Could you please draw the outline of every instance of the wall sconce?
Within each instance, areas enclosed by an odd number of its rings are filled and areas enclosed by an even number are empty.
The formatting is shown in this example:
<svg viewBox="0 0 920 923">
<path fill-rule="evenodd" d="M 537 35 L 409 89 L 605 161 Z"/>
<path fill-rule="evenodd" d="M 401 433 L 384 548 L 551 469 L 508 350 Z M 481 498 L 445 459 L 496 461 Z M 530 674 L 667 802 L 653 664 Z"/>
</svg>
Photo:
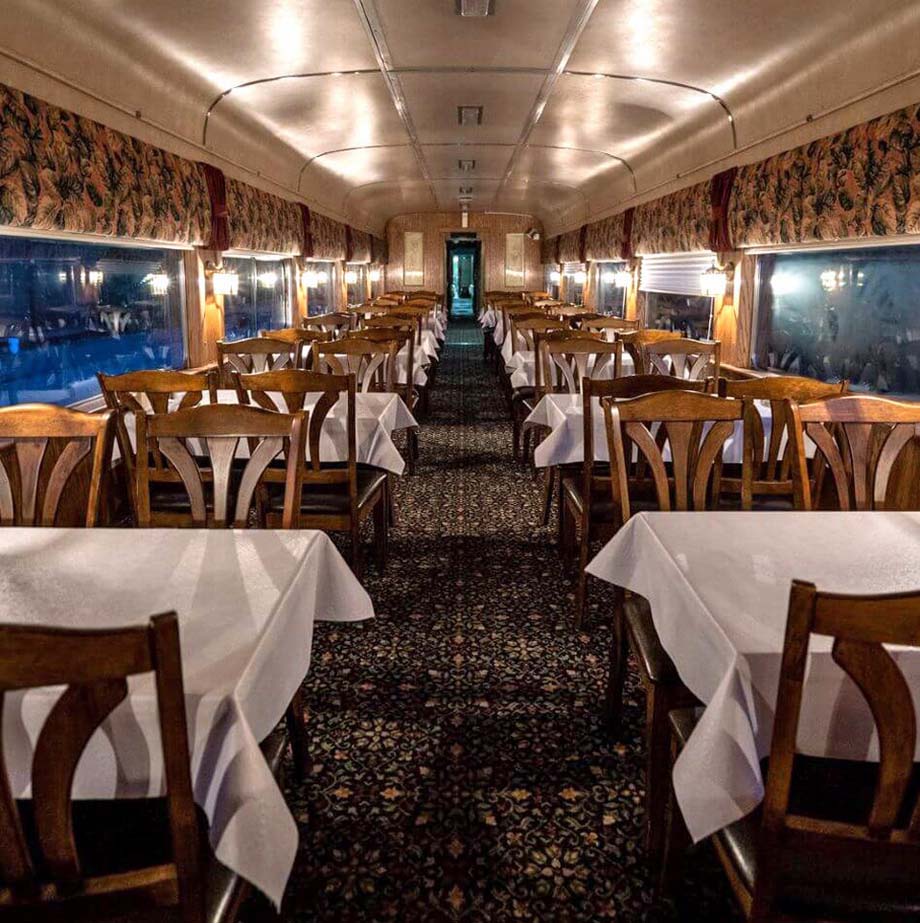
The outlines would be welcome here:
<svg viewBox="0 0 920 923">
<path fill-rule="evenodd" d="M 714 263 L 700 275 L 700 289 L 703 296 L 715 298 L 725 296 L 728 289 L 729 280 L 734 278 L 734 263 L 729 263 L 719 267 Z"/>
<path fill-rule="evenodd" d="M 320 285 L 324 285 L 328 284 L 329 280 L 329 273 L 326 271 L 321 271 L 317 273 L 317 283 Z"/>
<path fill-rule="evenodd" d="M 377 269 L 372 269 L 369 273 L 369 278 L 370 282 L 375 283 L 379 282 L 381 279 L 381 270 Z"/>
<path fill-rule="evenodd" d="M 301 273 L 301 282 L 302 286 L 308 289 L 317 287 L 318 281 L 318 275 L 316 271 L 312 270 L 306 270 Z"/>
<path fill-rule="evenodd" d="M 150 285 L 152 294 L 156 296 L 163 296 L 168 294 L 170 279 L 168 275 L 161 270 L 148 275 L 147 280 Z"/>
<path fill-rule="evenodd" d="M 91 269 L 88 273 L 88 278 L 89 284 L 96 287 L 101 286 L 104 280 L 104 272 L 97 269 Z"/>
<path fill-rule="evenodd" d="M 239 276 L 235 271 L 227 270 L 222 266 L 217 266 L 209 262 L 206 266 L 206 275 L 210 275 L 212 283 L 212 287 L 214 295 L 237 295 L 239 286 Z"/>
<path fill-rule="evenodd" d="M 578 285 L 584 285 L 587 280 L 587 274 L 585 271 L 581 270 L 574 273 L 574 282 Z"/>
<path fill-rule="evenodd" d="M 258 275 L 258 281 L 260 285 L 266 288 L 275 288 L 279 277 L 275 271 L 266 271 Z"/>
<path fill-rule="evenodd" d="M 554 284 L 558 284 L 561 280 L 561 272 L 557 270 L 550 271 L 550 281 Z"/>
<path fill-rule="evenodd" d="M 356 285 L 358 281 L 358 273 L 353 270 L 347 270 L 344 276 L 346 285 Z"/>
</svg>

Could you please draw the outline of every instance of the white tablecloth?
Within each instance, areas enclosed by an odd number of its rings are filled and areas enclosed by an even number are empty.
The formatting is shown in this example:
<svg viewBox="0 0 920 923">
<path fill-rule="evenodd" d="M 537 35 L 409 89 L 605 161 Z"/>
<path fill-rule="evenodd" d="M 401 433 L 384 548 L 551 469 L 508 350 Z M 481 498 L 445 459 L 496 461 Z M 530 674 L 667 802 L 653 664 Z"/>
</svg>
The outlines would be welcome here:
<svg viewBox="0 0 920 923">
<path fill-rule="evenodd" d="M 295 857 L 298 829 L 257 744 L 275 728 L 309 668 L 314 620 L 351 621 L 374 617 L 372 602 L 326 534 L 310 530 L 289 531 L 49 529 L 8 528 L 0 530 L 0 622 L 78 628 L 103 628 L 144 623 L 154 614 L 175 609 L 179 619 L 195 800 L 210 819 L 210 841 L 217 857 L 279 903 Z M 163 794 L 163 767 L 152 676 L 131 680 L 129 697 L 92 738 L 77 771 L 73 789 L 75 798 L 151 797 Z M 14 797 L 29 797 L 32 753 L 37 732 L 61 690 L 46 689 L 6 694 L 3 717 L 4 739 Z"/>
<path fill-rule="evenodd" d="M 357 462 L 374 466 L 401 475 L 405 468 L 405 462 L 392 439 L 392 432 L 419 426 L 400 395 L 391 393 L 359 392 L 356 397 Z M 341 398 L 330 411 L 324 422 L 320 445 L 321 460 L 325 462 L 341 462 L 347 459 L 346 404 Z M 218 403 L 235 405 L 238 401 L 235 390 L 221 389 L 218 393 Z M 125 420 L 130 440 L 135 449 L 135 423 L 133 414 L 127 414 Z M 307 395 L 304 409 L 310 412 L 319 399 L 320 395 Z M 285 406 L 280 393 L 269 393 L 280 411 Z M 242 439 L 238 451 L 239 457 L 248 457 L 248 445 Z M 203 448 L 191 441 L 191 451 L 203 454 Z M 177 407 L 181 397 L 177 395 L 172 402 L 172 410 Z"/>
<path fill-rule="evenodd" d="M 506 370 L 510 375 L 510 383 L 512 388 L 534 387 L 535 383 L 535 356 L 533 351 L 518 351 L 514 353 L 509 353 L 509 357 L 506 361 Z M 635 366 L 632 357 L 625 353 L 621 357 L 621 376 L 631 375 L 635 373 Z M 603 371 L 601 378 L 609 378 L 612 371 L 612 365 L 608 365 Z M 502 350 L 508 347 L 508 340 Z"/>
<path fill-rule="evenodd" d="M 920 513 L 765 512 L 673 513 L 643 513 L 632 518 L 588 566 L 589 573 L 642 595 L 649 601 L 656 629 L 683 682 L 707 706 L 700 722 L 674 768 L 675 791 L 690 833 L 698 840 L 744 816 L 761 802 L 764 791 L 759 762 L 769 751 L 791 580 L 813 581 L 820 590 L 848 593 L 888 593 L 920 589 Z M 802 753 L 852 759 L 877 759 L 877 742 L 870 714 L 855 687 L 831 660 L 828 639 L 813 640 L 798 740 Z M 920 649 L 902 649 L 895 654 L 914 693 L 915 708 L 920 707 Z"/>
</svg>

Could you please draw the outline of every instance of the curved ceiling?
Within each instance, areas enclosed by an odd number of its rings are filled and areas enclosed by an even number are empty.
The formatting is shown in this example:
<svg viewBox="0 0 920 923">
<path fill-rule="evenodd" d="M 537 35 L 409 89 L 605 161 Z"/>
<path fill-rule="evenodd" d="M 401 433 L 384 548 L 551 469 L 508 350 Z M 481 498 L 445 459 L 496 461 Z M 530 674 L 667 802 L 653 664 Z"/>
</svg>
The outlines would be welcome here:
<svg viewBox="0 0 920 923">
<path fill-rule="evenodd" d="M 64 87 L 78 110 L 106 122 L 107 104 L 140 118 L 169 148 L 179 141 L 235 173 L 305 200 L 354 224 L 380 232 L 388 217 L 406 211 L 456 210 L 462 195 L 473 210 L 528 211 L 554 231 L 608 213 L 699 170 L 715 172 L 766 140 L 800 131 L 816 117 L 854 105 L 882 88 L 901 85 L 916 98 L 920 7 L 914 0 L 543 0 L 493 0 L 494 14 L 483 18 L 459 17 L 451 0 L 119 0 L 5 0 L 0 38 L 0 80 L 49 98 L 48 87 Z M 482 123 L 459 124 L 459 106 L 482 107 Z M 878 113 L 892 107 L 880 96 Z"/>
</svg>

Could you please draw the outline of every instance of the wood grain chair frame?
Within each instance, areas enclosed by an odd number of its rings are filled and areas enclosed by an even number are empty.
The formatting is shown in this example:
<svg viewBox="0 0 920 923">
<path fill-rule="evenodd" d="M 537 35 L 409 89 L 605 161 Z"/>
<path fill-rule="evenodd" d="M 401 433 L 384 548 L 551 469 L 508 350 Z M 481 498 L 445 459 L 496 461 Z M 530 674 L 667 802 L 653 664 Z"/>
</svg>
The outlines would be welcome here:
<svg viewBox="0 0 920 923">
<path fill-rule="evenodd" d="M 645 343 L 644 348 L 644 370 L 649 373 L 667 374 L 692 380 L 711 378 L 718 379 L 721 365 L 721 342 L 697 340 L 682 337 Z"/>
<path fill-rule="evenodd" d="M 616 523 L 623 523 L 634 513 L 633 494 L 642 497 L 647 507 L 665 511 L 705 510 L 718 507 L 720 496 L 720 471 L 723 446 L 744 418 L 745 402 L 687 390 L 665 390 L 625 400 L 602 399 L 610 462 L 612 515 Z M 646 695 L 646 845 L 652 856 L 659 856 L 665 840 L 670 735 L 667 716 L 671 710 L 697 704 L 694 696 L 686 689 L 657 635 L 646 600 L 618 592 L 614 613 L 614 629 L 607 696 L 607 720 L 614 734 L 620 728 L 628 649 L 635 651 L 640 683 Z M 750 465 L 745 458 L 743 478 L 750 478 Z M 665 447 L 670 450 L 670 461 L 665 461 Z"/>
<path fill-rule="evenodd" d="M 24 404 L 0 408 L 0 498 L 0 526 L 55 526 L 69 489 L 82 488 L 77 482 L 83 478 L 82 471 L 89 467 L 88 480 L 85 484 L 86 502 L 81 518 L 86 528 L 95 526 L 99 517 L 103 481 L 110 463 L 114 410 L 91 414 L 53 405 Z"/>
<path fill-rule="evenodd" d="M 904 920 L 916 918 L 919 901 L 916 870 L 920 865 L 920 800 L 918 796 L 917 713 L 903 667 L 888 648 L 920 646 L 920 592 L 861 596 L 821 592 L 811 583 L 792 581 L 763 802 L 760 808 L 712 837 L 715 850 L 744 915 L 752 921 L 875 920 Z M 831 656 L 866 705 L 879 743 L 879 760 L 872 763 L 802 755 L 797 740 L 813 639 L 831 640 Z M 695 726 L 694 716 L 678 712 L 673 719 L 676 755 Z M 668 860 L 673 864 L 671 841 Z"/>
<path fill-rule="evenodd" d="M 624 332 L 636 332 L 639 328 L 639 323 L 637 319 L 629 319 L 606 315 L 596 315 L 583 321 L 581 327 L 585 331 L 599 334 L 610 340 L 616 339 L 618 335 Z"/>
<path fill-rule="evenodd" d="M 310 358 L 309 354 L 313 343 L 318 341 L 323 342 L 331 340 L 333 336 L 331 332 L 322 330 L 308 330 L 303 328 L 294 327 L 290 328 L 280 328 L 272 330 L 259 330 L 258 337 L 278 340 L 291 344 L 298 348 L 295 356 L 294 369 L 304 369 L 308 367 Z M 259 371 L 266 371 L 266 368 Z"/>
<path fill-rule="evenodd" d="M 353 329 L 355 318 L 354 314 L 343 312 L 330 312 L 325 314 L 306 317 L 301 322 L 304 329 L 320 330 L 331 333 L 333 338 L 339 338 L 347 331 Z"/>
<path fill-rule="evenodd" d="M 650 371 L 647 365 L 645 354 L 645 346 L 664 340 L 672 340 L 682 338 L 682 333 L 641 327 L 637 331 L 623 331 L 616 337 L 623 342 L 625 351 L 632 357 L 637 374 L 646 374 Z"/>
<path fill-rule="evenodd" d="M 7 775 L 0 736 L 0 906 L 43 918 L 55 911 L 61 920 L 79 909 L 83 914 L 97 906 L 110 919 L 113 905 L 127 909 L 154 905 L 179 907 L 183 923 L 204 923 L 205 903 L 199 828 L 194 804 L 177 619 L 174 612 L 153 617 L 148 625 L 107 630 L 74 630 L 0 624 L 0 701 L 7 692 L 54 686 L 66 687 L 41 729 L 35 746 L 31 777 L 35 837 L 33 854 Z M 156 688 L 172 850 L 170 861 L 132 871 L 88 876 L 82 868 L 74 836 L 72 786 L 79 759 L 96 730 L 127 697 L 129 677 L 153 673 Z"/>
<path fill-rule="evenodd" d="M 306 424 L 304 413 L 285 414 L 257 407 L 230 405 L 206 405 L 160 415 L 139 415 L 137 419 L 137 437 L 139 445 L 152 441 L 173 466 L 188 496 L 190 513 L 180 517 L 178 523 L 200 528 L 247 528 L 256 492 L 272 462 L 279 456 L 286 458 L 284 511 L 281 528 L 296 528 L 298 523 L 296 504 L 302 482 Z M 141 453 L 137 468 L 138 524 L 143 527 L 151 526 L 149 462 Z M 211 466 L 205 470 L 186 446 L 189 439 L 199 440 L 205 451 L 204 459 Z M 250 458 L 236 471 L 234 467 L 241 439 L 250 445 Z M 211 487 L 212 503 L 208 504 L 206 485 Z"/>
<path fill-rule="evenodd" d="M 231 341 L 217 340 L 218 366 L 222 383 L 227 387 L 232 387 L 231 372 L 246 373 L 277 370 L 285 368 L 295 368 L 300 350 L 299 344 L 269 337 L 251 337 Z"/>
<path fill-rule="evenodd" d="M 907 484 L 917 482 L 917 464 L 907 454 L 908 447 L 920 436 L 920 404 L 895 401 L 876 396 L 847 395 L 807 404 L 800 404 L 789 399 L 785 402 L 793 453 L 793 476 L 797 509 L 814 510 L 820 498 L 820 488 L 812 486 L 822 484 L 824 469 L 829 470 L 831 487 L 839 510 L 878 510 L 910 508 L 909 491 L 906 502 L 898 498 L 893 475 L 903 455 L 910 470 L 900 479 Z M 816 445 L 816 452 L 812 462 L 813 472 L 809 475 L 805 441 L 807 437 Z"/>
<path fill-rule="evenodd" d="M 789 436 L 785 400 L 790 399 L 802 404 L 842 396 L 848 392 L 848 382 L 824 383 L 810 378 L 795 376 L 768 376 L 758 378 L 734 380 L 719 379 L 718 390 L 721 396 L 747 400 L 748 416 L 745 421 L 745 439 L 750 441 L 749 451 L 752 461 L 751 496 L 743 499 L 747 506 L 752 506 L 756 497 L 787 500 L 791 508 L 794 502 L 794 491 L 792 477 L 793 444 Z M 742 495 L 742 478 L 735 476 L 722 476 L 722 491 L 727 494 Z M 763 415 L 755 402 L 769 403 L 771 424 L 770 439 L 766 439 Z"/>
<path fill-rule="evenodd" d="M 345 338 L 331 343 L 318 343 L 313 348 L 314 370 L 339 375 L 354 375 L 359 390 L 363 393 L 375 391 L 395 392 L 398 347 L 394 339 L 379 344 L 365 338 Z"/>
<path fill-rule="evenodd" d="M 544 386 L 550 390 L 573 394 L 581 393 L 583 379 L 616 378 L 621 376 L 622 356 L 622 344 L 588 337 L 578 337 L 564 340 L 544 338 L 541 342 L 545 358 L 544 371 Z"/>
</svg>

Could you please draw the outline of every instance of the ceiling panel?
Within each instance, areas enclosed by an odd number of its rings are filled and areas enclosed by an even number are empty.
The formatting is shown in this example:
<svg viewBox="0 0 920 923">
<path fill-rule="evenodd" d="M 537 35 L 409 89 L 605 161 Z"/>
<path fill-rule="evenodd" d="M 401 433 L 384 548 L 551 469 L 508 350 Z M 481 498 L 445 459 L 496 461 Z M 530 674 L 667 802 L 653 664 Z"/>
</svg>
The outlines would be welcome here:
<svg viewBox="0 0 920 923">
<path fill-rule="evenodd" d="M 481 211 L 489 208 L 499 185 L 499 179 L 493 180 L 477 180 L 463 185 L 472 189 L 472 199 L 469 205 L 470 211 Z M 432 184 L 438 197 L 440 207 L 447 210 L 456 210 L 460 208 L 458 183 L 447 180 L 435 180 Z"/>
<path fill-rule="evenodd" d="M 482 18 L 456 16 L 454 0 L 375 0 L 395 67 L 429 66 L 496 67 L 550 67 L 562 40 L 573 12 L 579 5 L 579 0 L 496 0 L 494 15 Z"/>
<path fill-rule="evenodd" d="M 423 143 L 463 141 L 486 143 L 516 143 L 544 80 L 543 75 L 521 74 L 468 74 L 406 73 L 399 76 L 419 139 Z M 457 116 L 457 106 L 484 106 L 483 124 L 476 126 L 459 126 Z"/>
<path fill-rule="evenodd" d="M 450 145 L 436 146 L 424 145 L 422 150 L 432 178 L 456 178 L 458 182 L 472 181 L 491 178 L 499 180 L 504 176 L 514 150 L 513 146 Z M 459 170 L 459 162 L 461 160 L 475 160 L 475 168 L 471 173 Z"/>
<path fill-rule="evenodd" d="M 515 165 L 511 178 L 517 182 L 527 178 L 543 180 L 559 180 L 571 185 L 580 185 L 607 171 L 625 169 L 620 162 L 603 153 L 588 151 L 529 146 L 523 150 Z"/>
<path fill-rule="evenodd" d="M 417 159 L 411 147 L 407 146 L 341 151 L 326 155 L 313 162 L 310 167 L 318 167 L 345 178 L 353 185 L 361 185 L 383 181 L 417 180 L 422 178 Z"/>
<path fill-rule="evenodd" d="M 389 181 L 353 188 L 347 195 L 344 210 L 348 216 L 360 213 L 391 217 L 398 214 L 438 210 L 438 202 L 431 193 L 428 183 L 423 181 L 403 181 L 394 182 Z"/>
</svg>

